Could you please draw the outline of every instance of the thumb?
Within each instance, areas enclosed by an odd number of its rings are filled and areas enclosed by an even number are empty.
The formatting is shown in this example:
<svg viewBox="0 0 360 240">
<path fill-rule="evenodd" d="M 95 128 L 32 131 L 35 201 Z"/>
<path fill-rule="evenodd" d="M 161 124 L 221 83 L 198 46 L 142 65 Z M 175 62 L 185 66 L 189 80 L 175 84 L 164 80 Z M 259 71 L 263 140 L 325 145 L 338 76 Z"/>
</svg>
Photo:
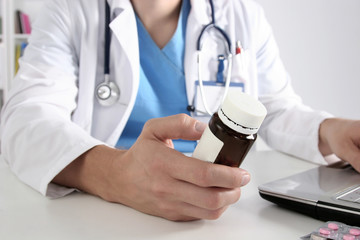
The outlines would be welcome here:
<svg viewBox="0 0 360 240">
<path fill-rule="evenodd" d="M 146 122 L 143 130 L 143 134 L 149 137 L 153 136 L 162 141 L 169 139 L 199 140 L 203 132 L 207 125 L 207 124 L 199 121 L 185 114 L 177 114 L 179 115 L 168 116 L 170 117 L 158 118 L 152 119 Z"/>
</svg>

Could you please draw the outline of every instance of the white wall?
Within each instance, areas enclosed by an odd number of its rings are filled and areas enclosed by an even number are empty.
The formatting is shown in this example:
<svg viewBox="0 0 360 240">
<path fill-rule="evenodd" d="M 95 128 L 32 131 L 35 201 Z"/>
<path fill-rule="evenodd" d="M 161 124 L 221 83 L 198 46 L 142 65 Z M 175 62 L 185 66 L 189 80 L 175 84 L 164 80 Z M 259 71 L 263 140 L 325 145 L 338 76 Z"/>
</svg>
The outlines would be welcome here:
<svg viewBox="0 0 360 240">
<path fill-rule="evenodd" d="M 360 119 L 360 0 L 256 0 L 263 6 L 268 20 L 273 28 L 275 37 L 279 46 L 282 59 L 292 79 L 295 91 L 302 97 L 305 103 L 317 109 L 325 110 L 341 117 Z"/>
</svg>

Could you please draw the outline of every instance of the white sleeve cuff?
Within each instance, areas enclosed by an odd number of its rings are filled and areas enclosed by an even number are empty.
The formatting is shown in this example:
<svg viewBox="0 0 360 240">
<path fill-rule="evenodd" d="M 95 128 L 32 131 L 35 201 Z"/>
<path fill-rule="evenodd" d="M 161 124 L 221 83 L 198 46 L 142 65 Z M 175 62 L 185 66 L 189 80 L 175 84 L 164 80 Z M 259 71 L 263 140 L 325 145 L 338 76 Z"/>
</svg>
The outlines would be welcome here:
<svg viewBox="0 0 360 240">
<path fill-rule="evenodd" d="M 70 194 L 74 192 L 75 191 L 80 191 L 74 188 L 70 188 L 58 185 L 53 183 L 49 183 L 47 188 L 46 195 L 48 197 L 52 199 L 60 198 Z"/>
</svg>

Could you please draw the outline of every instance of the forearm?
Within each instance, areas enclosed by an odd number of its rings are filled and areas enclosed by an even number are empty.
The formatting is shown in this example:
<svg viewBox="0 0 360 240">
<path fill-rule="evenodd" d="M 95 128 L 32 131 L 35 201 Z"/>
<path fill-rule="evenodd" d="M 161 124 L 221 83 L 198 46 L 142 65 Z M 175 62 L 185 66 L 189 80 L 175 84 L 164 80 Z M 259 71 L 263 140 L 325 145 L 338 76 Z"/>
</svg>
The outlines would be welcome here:
<svg viewBox="0 0 360 240">
<path fill-rule="evenodd" d="M 99 196 L 106 199 L 107 194 L 106 191 L 109 185 L 108 173 L 112 166 L 114 159 L 125 152 L 120 150 L 119 150 L 108 147 L 104 145 L 98 145 L 84 153 L 76 159 L 64 169 L 54 178 L 52 182 L 63 186 L 75 188 L 91 194 Z"/>
</svg>

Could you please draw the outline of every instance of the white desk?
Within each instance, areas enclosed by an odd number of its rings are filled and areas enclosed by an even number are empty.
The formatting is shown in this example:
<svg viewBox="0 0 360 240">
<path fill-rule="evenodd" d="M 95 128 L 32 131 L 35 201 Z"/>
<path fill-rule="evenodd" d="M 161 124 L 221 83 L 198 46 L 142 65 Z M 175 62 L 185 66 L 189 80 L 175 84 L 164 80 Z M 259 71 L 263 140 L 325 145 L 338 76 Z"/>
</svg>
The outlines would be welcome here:
<svg viewBox="0 0 360 240">
<path fill-rule="evenodd" d="M 264 151 L 262 152 L 251 152 L 246 159 L 242 166 L 252 174 L 252 180 L 242 191 L 242 196 L 239 202 L 231 206 L 218 220 L 212 221 L 203 220 L 183 223 L 168 221 L 160 218 L 147 215 L 122 205 L 109 203 L 88 194 L 78 193 L 56 200 L 49 200 L 19 181 L 10 171 L 8 167 L 1 161 L 0 166 L 0 240 L 27 239 L 34 239 L 38 240 L 47 239 L 88 239 L 146 239 L 163 240 L 176 239 L 185 240 L 204 239 L 208 240 L 213 239 L 219 240 L 236 239 L 254 240 L 261 239 L 297 239 L 324 223 L 311 218 L 279 207 L 262 199 L 258 193 L 257 186 L 266 182 L 311 168 L 315 165 L 272 151 Z"/>
</svg>

